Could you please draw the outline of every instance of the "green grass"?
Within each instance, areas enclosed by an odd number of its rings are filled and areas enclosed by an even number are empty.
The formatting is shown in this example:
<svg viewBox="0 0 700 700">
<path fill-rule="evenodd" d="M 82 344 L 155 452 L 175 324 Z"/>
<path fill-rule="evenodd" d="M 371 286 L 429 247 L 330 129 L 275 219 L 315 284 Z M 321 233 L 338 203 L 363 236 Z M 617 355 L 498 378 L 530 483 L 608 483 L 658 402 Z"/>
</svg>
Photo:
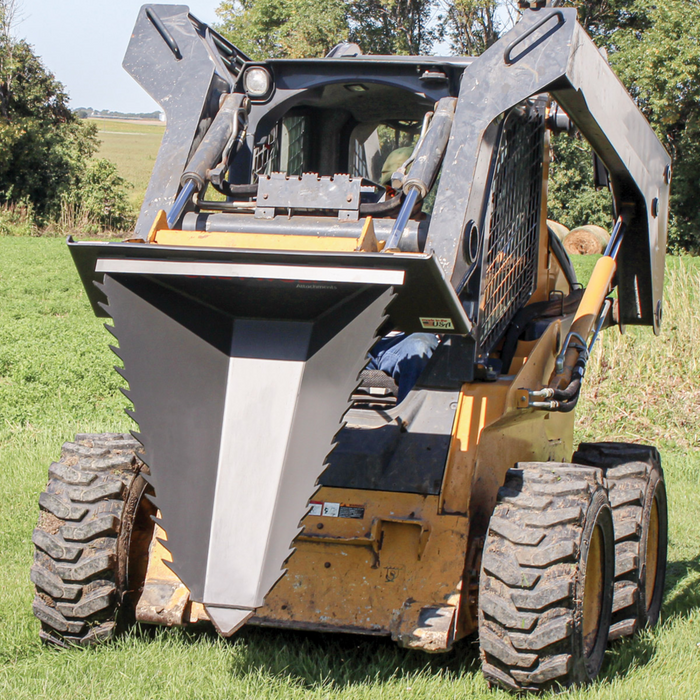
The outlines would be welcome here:
<svg viewBox="0 0 700 700">
<path fill-rule="evenodd" d="M 57 458 L 62 441 L 71 439 L 76 432 L 130 429 L 130 421 L 121 411 L 127 402 L 117 389 L 123 383 L 112 369 L 115 359 L 106 346 L 112 338 L 92 315 L 63 241 L 55 239 L 0 238 L 0 635 L 0 699 L 121 700 L 256 698 L 378 700 L 418 699 L 509 698 L 506 693 L 488 690 L 480 674 L 475 641 L 466 639 L 447 655 L 429 656 L 399 649 L 390 641 L 346 635 L 328 635 L 245 629 L 228 642 L 206 632 L 136 628 L 114 643 L 89 650 L 56 651 L 40 645 L 37 623 L 30 610 L 33 591 L 28 574 L 32 556 L 31 534 L 38 513 L 37 498 L 45 483 L 49 463 Z M 665 330 L 659 339 L 647 329 L 629 329 L 625 337 L 610 329 L 593 356 L 577 429 L 579 439 L 623 438 L 655 441 L 662 447 L 670 499 L 671 523 L 668 580 L 662 623 L 655 630 L 610 646 L 601 677 L 591 688 L 568 691 L 557 697 L 615 699 L 700 698 L 700 456 L 698 440 L 700 333 L 696 311 L 700 293 L 700 263 L 691 259 L 669 259 Z M 577 259 L 583 277 L 590 270 L 589 261 Z"/>
<path fill-rule="evenodd" d="M 579 439 L 615 439 L 636 442 L 651 441 L 662 449 L 700 449 L 700 313 L 700 267 L 698 258 L 669 258 L 666 271 L 663 326 L 658 338 L 647 327 L 628 327 L 624 335 L 614 328 L 606 332 L 588 367 L 584 395 L 583 411 L 579 411 L 578 434 Z"/>
<path fill-rule="evenodd" d="M 101 142 L 98 155 L 111 161 L 116 165 L 120 175 L 134 186 L 130 194 L 130 201 L 136 211 L 140 209 L 164 132 L 164 124 L 159 124 L 99 119 L 92 119 L 98 125 L 98 137 Z"/>
</svg>

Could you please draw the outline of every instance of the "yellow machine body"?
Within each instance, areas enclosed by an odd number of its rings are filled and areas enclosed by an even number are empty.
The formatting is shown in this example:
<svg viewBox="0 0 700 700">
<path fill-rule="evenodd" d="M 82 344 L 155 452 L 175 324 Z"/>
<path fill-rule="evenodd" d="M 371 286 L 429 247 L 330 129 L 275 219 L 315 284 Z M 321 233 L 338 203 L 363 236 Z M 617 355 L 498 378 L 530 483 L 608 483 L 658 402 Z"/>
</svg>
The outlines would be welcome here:
<svg viewBox="0 0 700 700">
<path fill-rule="evenodd" d="M 249 623 L 296 629 L 338 631 L 390 636 L 404 646 L 436 652 L 448 650 L 456 640 L 475 631 L 477 626 L 476 600 L 481 552 L 487 525 L 507 470 L 518 461 L 566 461 L 573 452 L 573 413 L 550 413 L 521 407 L 519 388 L 540 389 L 549 383 L 556 357 L 574 316 L 554 320 L 538 340 L 520 342 L 508 374 L 493 382 L 464 383 L 459 394 L 447 461 L 439 496 L 322 486 L 311 501 L 312 510 L 303 520 L 284 574 Z M 138 620 L 174 626 L 208 620 L 203 605 L 188 601 L 187 590 L 167 565 L 171 554 L 158 540 L 168 536 L 157 526 L 149 552 L 148 571 L 137 609 Z M 359 239 L 344 239 L 196 232 L 168 230 L 164 217 L 158 217 L 148 239 L 159 245 L 206 245 L 269 249 L 280 249 L 351 250 L 377 250 L 369 217 Z M 555 256 L 550 251 L 545 219 L 542 215 L 537 285 L 531 303 L 548 299 L 553 291 L 568 294 L 570 289 Z M 339 517 L 342 506 L 354 513 L 363 517 Z M 546 195 L 547 157 L 542 184 Z"/>
</svg>

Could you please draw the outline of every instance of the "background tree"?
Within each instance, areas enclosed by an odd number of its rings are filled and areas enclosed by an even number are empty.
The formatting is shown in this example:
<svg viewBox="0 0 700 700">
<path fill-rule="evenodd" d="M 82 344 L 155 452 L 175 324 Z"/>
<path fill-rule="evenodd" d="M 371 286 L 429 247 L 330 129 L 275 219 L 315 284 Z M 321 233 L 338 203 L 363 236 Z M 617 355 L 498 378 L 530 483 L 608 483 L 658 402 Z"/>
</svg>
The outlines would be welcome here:
<svg viewBox="0 0 700 700">
<path fill-rule="evenodd" d="M 578 7 L 580 21 L 599 46 L 606 49 L 611 64 L 649 121 L 673 160 L 673 181 L 671 189 L 671 215 L 669 231 L 669 248 L 700 251 L 700 61 L 700 0 L 666 0 L 662 3 L 645 0 L 586 0 L 564 3 Z M 554 138 L 555 162 L 550 190 L 552 202 L 550 214 L 559 215 L 563 223 L 579 225 L 588 221 L 578 217 L 592 216 L 593 204 L 606 195 L 592 192 L 592 168 L 582 180 L 582 173 L 589 160 L 582 150 L 566 145 L 566 135 Z M 577 177 L 579 186 L 572 186 Z"/>
<path fill-rule="evenodd" d="M 347 9 L 343 0 L 224 0 L 216 10 L 221 21 L 217 29 L 243 51 L 255 59 L 288 57 L 292 58 L 315 57 L 323 56 L 336 44 L 348 38 L 348 26 Z"/>
<path fill-rule="evenodd" d="M 561 134 L 551 138 L 553 159 L 550 166 L 548 200 L 548 217 L 565 225 L 570 229 L 587 224 L 595 224 L 610 230 L 612 225 L 612 197 L 607 189 L 595 189 L 593 179 L 593 151 L 586 141 L 578 136 Z"/>
<path fill-rule="evenodd" d="M 63 85 L 47 70 L 26 41 L 15 39 L 12 34 L 12 24 L 16 15 L 17 6 L 15 0 L 0 0 L 0 204 L 12 206 L 20 205 L 35 215 L 39 224 L 60 218 L 62 205 L 80 189 L 90 167 L 90 160 L 98 148 L 95 126 L 81 120 L 71 112 Z M 110 197 L 127 201 L 124 188 L 112 192 Z M 106 224 L 110 219 L 97 216 L 97 222 Z"/>
<path fill-rule="evenodd" d="M 698 251 L 700 247 L 700 2 L 696 0 L 666 0 L 662 3 L 653 3 L 648 0 L 638 0 L 634 6 L 643 20 L 638 27 L 620 30 L 615 37 L 614 52 L 611 52 L 611 62 L 654 128 L 673 159 L 673 180 L 671 188 L 671 213 L 670 242 L 672 246 Z"/>
<path fill-rule="evenodd" d="M 356 0 L 347 4 L 351 40 L 360 45 L 365 53 L 411 55 L 426 54 L 430 52 L 436 40 L 440 35 L 439 16 L 440 4 L 434 0 Z"/>
<path fill-rule="evenodd" d="M 386 54 L 412 54 L 429 52 L 439 33 L 439 28 L 434 26 L 439 5 L 437 0 L 224 0 L 216 10 L 221 22 L 217 28 L 242 50 L 257 59 L 272 57 L 321 57 L 339 42 L 349 40 L 357 42 L 365 53 Z"/>
<path fill-rule="evenodd" d="M 458 55 L 467 55 L 476 56 L 481 54 L 498 39 L 503 28 L 502 23 L 497 16 L 499 9 L 504 7 L 504 3 L 497 0 L 448 0 L 443 3 L 445 21 L 443 25 L 443 32 L 450 41 L 452 50 Z"/>
</svg>

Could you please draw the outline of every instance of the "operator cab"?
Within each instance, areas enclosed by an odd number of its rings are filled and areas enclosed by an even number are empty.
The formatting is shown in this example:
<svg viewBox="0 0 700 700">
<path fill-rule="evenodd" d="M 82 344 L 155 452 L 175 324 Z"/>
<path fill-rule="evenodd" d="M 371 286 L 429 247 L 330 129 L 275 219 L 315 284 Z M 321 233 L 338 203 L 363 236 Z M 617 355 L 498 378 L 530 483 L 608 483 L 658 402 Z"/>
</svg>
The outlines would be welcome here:
<svg viewBox="0 0 700 700">
<path fill-rule="evenodd" d="M 390 186 L 391 173 L 382 173 L 393 154 L 415 147 L 439 99 L 457 95 L 461 73 L 471 60 L 462 58 L 440 59 L 408 57 L 353 56 L 330 60 L 276 60 L 250 65 L 241 71 L 236 88 L 247 92 L 251 102 L 245 139 L 229 163 L 229 179 L 234 185 L 252 184 L 275 173 L 283 173 L 290 177 L 313 173 L 320 178 L 333 178 L 339 175 L 362 179 L 362 205 L 386 202 L 396 194 Z M 394 208 L 380 208 L 360 213 L 378 218 L 396 216 Z M 308 213 L 327 215 L 332 213 L 311 202 Z M 296 213 L 303 213 L 304 206 L 294 208 Z"/>
</svg>

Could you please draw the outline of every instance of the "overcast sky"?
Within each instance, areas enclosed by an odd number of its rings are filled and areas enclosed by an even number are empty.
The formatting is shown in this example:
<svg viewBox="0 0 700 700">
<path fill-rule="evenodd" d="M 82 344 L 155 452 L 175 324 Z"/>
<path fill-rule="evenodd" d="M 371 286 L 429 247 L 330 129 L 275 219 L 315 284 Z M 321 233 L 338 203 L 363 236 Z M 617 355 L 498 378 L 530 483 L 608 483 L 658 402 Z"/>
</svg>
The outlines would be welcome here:
<svg viewBox="0 0 700 700">
<path fill-rule="evenodd" d="M 46 66 L 64 85 L 71 98 L 71 108 L 88 107 L 125 112 L 151 112 L 159 107 L 123 69 L 121 65 L 142 0 L 19 0 L 19 19 L 15 28 L 15 35 L 25 39 L 32 44 Z M 209 24 L 216 22 L 215 10 L 220 0 L 191 0 L 186 3 L 194 16 Z"/>
</svg>

